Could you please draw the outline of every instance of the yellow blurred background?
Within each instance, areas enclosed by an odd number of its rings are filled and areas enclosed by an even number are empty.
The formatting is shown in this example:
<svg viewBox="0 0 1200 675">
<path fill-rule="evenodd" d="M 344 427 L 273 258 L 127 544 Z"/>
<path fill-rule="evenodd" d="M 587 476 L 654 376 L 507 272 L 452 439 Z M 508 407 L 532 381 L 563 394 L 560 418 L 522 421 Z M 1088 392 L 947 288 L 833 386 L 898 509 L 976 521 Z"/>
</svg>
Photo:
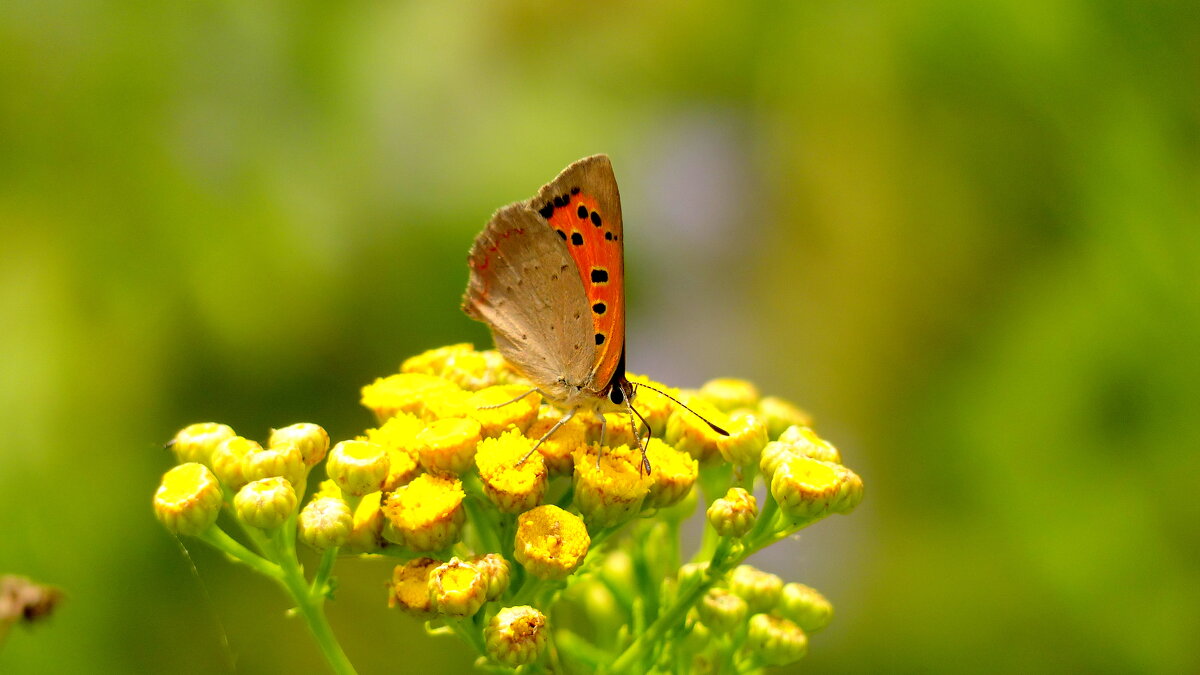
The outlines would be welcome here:
<svg viewBox="0 0 1200 675">
<path fill-rule="evenodd" d="M 611 155 L 621 187 L 626 220 L 630 369 L 685 387 L 718 375 L 743 376 L 806 407 L 868 485 L 864 505 L 769 550 L 759 565 L 824 590 L 838 610 L 833 625 L 810 640 L 809 672 L 1200 672 L 1200 144 L 1200 12 L 1191 1 L 637 2 L 127 2 L 7 0 L 0 8 L 0 567 L 63 587 L 69 597 L 50 623 L 10 635 L 0 652 L 0 672 L 322 672 L 318 652 L 275 588 L 191 541 L 188 558 L 152 517 L 149 498 L 169 460 L 161 444 L 191 421 L 224 421 L 251 438 L 296 421 L 318 422 L 343 439 L 371 425 L 357 389 L 425 348 L 464 340 L 489 345 L 487 330 L 459 312 L 467 247 L 494 208 L 531 195 L 570 161 L 601 151 Z M 383 607 L 387 564 L 344 561 L 330 619 L 360 672 L 437 672 L 464 669 L 470 660 L 454 639 L 422 637 L 418 624 Z"/>
</svg>

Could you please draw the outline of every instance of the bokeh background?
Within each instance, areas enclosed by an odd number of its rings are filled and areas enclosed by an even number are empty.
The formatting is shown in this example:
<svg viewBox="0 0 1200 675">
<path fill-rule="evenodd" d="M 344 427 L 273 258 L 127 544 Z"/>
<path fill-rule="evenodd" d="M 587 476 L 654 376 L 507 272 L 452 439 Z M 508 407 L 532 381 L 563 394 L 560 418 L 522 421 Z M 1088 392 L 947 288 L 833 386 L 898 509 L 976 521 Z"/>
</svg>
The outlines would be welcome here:
<svg viewBox="0 0 1200 675">
<path fill-rule="evenodd" d="M 148 502 L 168 459 L 160 445 L 187 422 L 218 419 L 251 437 L 299 420 L 320 422 L 342 439 L 371 424 L 357 389 L 432 345 L 490 339 L 458 310 L 468 245 L 494 208 L 528 196 L 574 158 L 609 152 L 621 183 L 628 239 L 630 368 L 682 386 L 732 374 L 805 405 L 868 485 L 859 511 L 823 522 L 759 564 L 822 589 L 838 607 L 834 624 L 813 637 L 805 667 L 814 672 L 1198 672 L 1200 664 L 1200 143 L 1200 12 L 1194 2 L 923 0 L 911 2 L 138 2 L 8 0 L 0 9 L 0 569 L 62 586 L 70 598 L 48 625 L 11 635 L 0 653 L 0 672 L 322 672 L 318 653 L 275 589 L 196 544 L 187 556 L 153 519 Z M 362 673 L 455 671 L 470 661 L 453 639 L 424 639 L 415 623 L 382 607 L 386 564 L 346 563 L 331 619 Z"/>
</svg>

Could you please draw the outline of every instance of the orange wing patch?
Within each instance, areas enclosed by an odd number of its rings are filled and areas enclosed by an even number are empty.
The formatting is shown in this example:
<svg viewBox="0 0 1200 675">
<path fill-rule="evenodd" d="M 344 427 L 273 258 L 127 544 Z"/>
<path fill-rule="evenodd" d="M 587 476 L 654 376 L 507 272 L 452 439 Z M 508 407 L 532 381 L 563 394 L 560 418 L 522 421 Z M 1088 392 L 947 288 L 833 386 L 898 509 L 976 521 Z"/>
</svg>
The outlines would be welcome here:
<svg viewBox="0 0 1200 675">
<path fill-rule="evenodd" d="M 624 297 L 623 246 L 620 229 L 606 225 L 598 200 L 574 186 L 567 194 L 559 195 L 544 204 L 535 206 L 564 243 L 578 268 L 591 308 L 597 348 L 596 373 L 608 378 L 615 371 L 623 349 L 625 316 Z M 611 215 L 612 225 L 619 224 L 620 214 Z"/>
</svg>

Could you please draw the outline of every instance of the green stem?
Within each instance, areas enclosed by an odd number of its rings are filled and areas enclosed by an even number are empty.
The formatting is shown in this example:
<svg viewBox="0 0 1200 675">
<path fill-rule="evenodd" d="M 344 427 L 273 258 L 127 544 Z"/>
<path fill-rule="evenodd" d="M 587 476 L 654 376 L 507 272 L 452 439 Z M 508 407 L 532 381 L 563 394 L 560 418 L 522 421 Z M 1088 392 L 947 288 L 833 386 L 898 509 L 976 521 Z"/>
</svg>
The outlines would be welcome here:
<svg viewBox="0 0 1200 675">
<path fill-rule="evenodd" d="M 297 560 L 292 556 L 281 559 L 282 576 L 278 580 L 295 601 L 298 612 L 304 619 L 310 631 L 334 673 L 338 675 L 354 675 L 356 671 L 339 644 L 323 611 L 323 596 L 315 597 L 310 593 L 310 589 Z"/>
<path fill-rule="evenodd" d="M 319 602 L 323 602 L 328 595 L 329 591 L 328 584 L 332 569 L 337 557 L 338 547 L 325 550 L 310 588 L 310 595 Z"/>
<path fill-rule="evenodd" d="M 643 672 L 645 668 L 640 667 L 641 661 L 666 632 L 684 619 L 688 611 L 715 582 L 717 577 L 709 576 L 688 588 L 681 590 L 674 603 L 668 607 L 646 631 L 640 634 L 630 646 L 612 664 L 611 670 L 616 673 L 635 672 Z"/>
<path fill-rule="evenodd" d="M 445 617 L 444 619 L 447 625 L 465 642 L 469 644 L 476 650 L 479 655 L 489 658 L 487 652 L 483 636 L 481 632 L 474 629 L 474 625 L 467 619 Z"/>
<path fill-rule="evenodd" d="M 281 568 L 276 564 L 248 549 L 239 542 L 231 537 L 217 526 L 214 525 L 201 535 L 201 539 L 226 554 L 257 572 L 275 580 L 280 580 L 283 575 Z"/>
</svg>

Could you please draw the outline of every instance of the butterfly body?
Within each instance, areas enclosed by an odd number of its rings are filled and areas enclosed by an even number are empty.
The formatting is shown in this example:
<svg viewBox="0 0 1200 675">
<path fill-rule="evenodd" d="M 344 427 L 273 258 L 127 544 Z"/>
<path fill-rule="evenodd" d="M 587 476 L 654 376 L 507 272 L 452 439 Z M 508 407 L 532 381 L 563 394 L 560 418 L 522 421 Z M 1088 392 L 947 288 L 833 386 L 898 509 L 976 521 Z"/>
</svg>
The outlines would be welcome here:
<svg viewBox="0 0 1200 675">
<path fill-rule="evenodd" d="M 623 259 L 623 228 L 619 194 L 609 158 L 597 155 L 574 162 L 529 200 L 512 204 L 498 210 L 475 240 L 468 257 L 470 277 L 463 303 L 464 312 L 490 326 L 498 350 L 552 402 L 572 412 L 582 409 L 597 412 L 628 411 L 633 389 L 625 376 L 625 312 Z"/>
</svg>

